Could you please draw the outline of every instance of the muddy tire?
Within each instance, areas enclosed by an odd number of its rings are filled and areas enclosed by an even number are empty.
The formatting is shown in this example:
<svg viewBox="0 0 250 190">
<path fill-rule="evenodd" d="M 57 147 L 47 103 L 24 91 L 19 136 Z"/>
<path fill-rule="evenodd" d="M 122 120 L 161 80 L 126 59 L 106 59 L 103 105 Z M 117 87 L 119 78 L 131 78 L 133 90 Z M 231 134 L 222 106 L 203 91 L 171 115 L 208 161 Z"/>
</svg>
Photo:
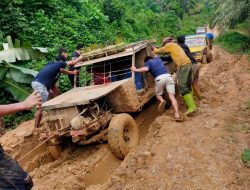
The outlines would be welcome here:
<svg viewBox="0 0 250 190">
<path fill-rule="evenodd" d="M 62 147 L 59 145 L 50 145 L 49 147 L 48 145 L 48 150 L 53 159 L 57 160 L 58 159 L 60 158 L 62 151 Z"/>
<path fill-rule="evenodd" d="M 139 133 L 137 125 L 133 118 L 129 115 L 124 113 L 123 114 L 119 114 L 114 116 L 111 120 L 109 124 L 108 131 L 108 144 L 110 149 L 115 156 L 122 159 L 127 155 L 131 148 L 132 148 L 138 145 L 139 139 Z"/>
<path fill-rule="evenodd" d="M 210 63 L 212 60 L 212 53 L 209 51 L 207 55 L 207 63 Z"/>
<path fill-rule="evenodd" d="M 208 56 L 204 55 L 202 57 L 202 64 L 207 64 L 207 57 Z"/>
</svg>

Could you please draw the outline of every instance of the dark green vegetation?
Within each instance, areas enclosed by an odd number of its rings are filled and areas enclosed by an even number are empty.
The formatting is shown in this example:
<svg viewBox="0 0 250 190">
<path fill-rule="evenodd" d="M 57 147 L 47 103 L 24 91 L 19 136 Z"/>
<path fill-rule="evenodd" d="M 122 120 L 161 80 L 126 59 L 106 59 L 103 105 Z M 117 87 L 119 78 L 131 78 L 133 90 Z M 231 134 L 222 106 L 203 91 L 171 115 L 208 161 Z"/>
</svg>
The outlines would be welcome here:
<svg viewBox="0 0 250 190">
<path fill-rule="evenodd" d="M 218 0 L 216 4 L 217 9 L 214 11 L 214 15 L 212 18 L 210 23 L 212 27 L 217 26 L 222 35 L 217 41 L 220 44 L 227 50 L 231 53 L 245 53 L 250 54 L 250 0 Z"/>
<path fill-rule="evenodd" d="M 229 52 L 232 53 L 249 54 L 250 56 L 250 37 L 247 36 L 237 32 L 227 32 L 222 36 L 217 39 L 216 42 L 217 43 L 221 45 Z"/>
<path fill-rule="evenodd" d="M 199 0 L 184 1 L 178 0 L 165 0 L 160 1 L 156 0 L 127 0 L 123 1 L 115 0 L 95 0 L 91 1 L 87 0 L 51 0 L 47 1 L 43 0 L 2 0 L 0 3 L 0 23 L 2 27 L 0 38 L 9 35 L 13 38 L 17 38 L 21 41 L 27 41 L 31 42 L 33 46 L 48 47 L 51 53 L 49 58 L 53 58 L 58 48 L 62 46 L 69 48 L 72 51 L 77 43 L 83 42 L 86 46 L 95 43 L 112 41 L 117 37 L 121 37 L 127 42 L 135 41 L 147 38 L 153 38 L 162 39 L 162 37 L 179 33 L 182 29 L 182 24 L 181 20 L 184 15 L 191 15 L 200 13 L 201 11 L 209 9 L 210 5 L 207 5 Z M 187 33 L 194 32 L 197 26 L 189 24 Z M 199 25 L 207 23 L 208 20 L 198 19 Z"/>
<path fill-rule="evenodd" d="M 250 167 L 249 163 L 250 165 L 250 149 L 244 149 L 243 154 L 242 152 L 241 158 L 243 162 L 246 166 Z"/>
<path fill-rule="evenodd" d="M 212 18 L 211 25 L 212 27 L 217 26 L 223 34 L 227 29 L 232 29 L 236 27 L 239 23 L 241 23 L 245 21 L 247 26 L 248 34 L 250 34 L 250 1 L 248 0 L 218 0 L 217 3 L 217 8 L 214 13 L 213 20 Z"/>
</svg>

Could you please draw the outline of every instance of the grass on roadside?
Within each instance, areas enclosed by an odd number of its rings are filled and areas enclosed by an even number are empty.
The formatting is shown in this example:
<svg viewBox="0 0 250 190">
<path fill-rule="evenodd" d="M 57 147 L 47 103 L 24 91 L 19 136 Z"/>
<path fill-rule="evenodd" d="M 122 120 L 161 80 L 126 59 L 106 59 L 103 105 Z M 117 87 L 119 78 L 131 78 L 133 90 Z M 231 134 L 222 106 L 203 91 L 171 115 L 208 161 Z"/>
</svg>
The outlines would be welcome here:
<svg viewBox="0 0 250 190">
<path fill-rule="evenodd" d="M 246 103 L 246 108 L 249 109 L 250 109 L 250 101 L 249 99 Z"/>
<path fill-rule="evenodd" d="M 243 153 L 242 153 L 241 157 L 243 164 L 249 167 L 250 167 L 250 149 L 244 149 Z"/>
<path fill-rule="evenodd" d="M 217 39 L 216 39 L 215 43 L 220 45 L 229 52 L 232 53 L 246 54 L 250 55 L 250 37 L 244 35 L 237 32 L 230 32 L 226 33 L 222 36 Z"/>
</svg>

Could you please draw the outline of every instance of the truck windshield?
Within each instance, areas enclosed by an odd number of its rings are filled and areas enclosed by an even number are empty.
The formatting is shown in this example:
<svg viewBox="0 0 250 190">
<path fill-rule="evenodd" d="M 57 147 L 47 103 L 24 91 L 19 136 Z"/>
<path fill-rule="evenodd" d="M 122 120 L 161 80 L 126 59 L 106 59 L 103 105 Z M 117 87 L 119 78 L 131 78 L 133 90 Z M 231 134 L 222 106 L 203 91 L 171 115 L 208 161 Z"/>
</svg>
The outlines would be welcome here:
<svg viewBox="0 0 250 190">
<path fill-rule="evenodd" d="M 203 37 L 190 38 L 186 37 L 185 43 L 190 47 L 205 46 L 206 46 L 206 39 Z"/>
</svg>

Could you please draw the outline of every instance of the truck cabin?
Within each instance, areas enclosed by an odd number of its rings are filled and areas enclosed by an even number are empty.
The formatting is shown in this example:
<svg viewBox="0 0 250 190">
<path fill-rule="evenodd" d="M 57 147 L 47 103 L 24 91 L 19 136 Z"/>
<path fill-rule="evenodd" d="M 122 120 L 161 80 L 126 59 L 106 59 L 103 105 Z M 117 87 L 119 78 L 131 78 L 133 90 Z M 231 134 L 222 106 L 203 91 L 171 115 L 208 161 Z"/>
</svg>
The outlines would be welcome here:
<svg viewBox="0 0 250 190">
<path fill-rule="evenodd" d="M 147 43 L 142 43 L 133 47 L 125 48 L 127 49 L 123 52 L 116 54 L 86 61 L 76 65 L 75 67 L 78 68 L 80 67 L 80 72 L 85 71 L 84 77 L 80 77 L 80 86 L 90 86 L 97 85 L 106 84 L 126 79 L 132 78 L 133 76 L 131 71 L 131 67 L 133 63 L 139 68 L 144 66 L 144 60 L 146 56 L 150 54 L 150 51 L 147 46 Z M 146 74 L 142 73 L 134 73 L 135 86 L 138 91 L 142 90 L 147 84 Z"/>
</svg>

